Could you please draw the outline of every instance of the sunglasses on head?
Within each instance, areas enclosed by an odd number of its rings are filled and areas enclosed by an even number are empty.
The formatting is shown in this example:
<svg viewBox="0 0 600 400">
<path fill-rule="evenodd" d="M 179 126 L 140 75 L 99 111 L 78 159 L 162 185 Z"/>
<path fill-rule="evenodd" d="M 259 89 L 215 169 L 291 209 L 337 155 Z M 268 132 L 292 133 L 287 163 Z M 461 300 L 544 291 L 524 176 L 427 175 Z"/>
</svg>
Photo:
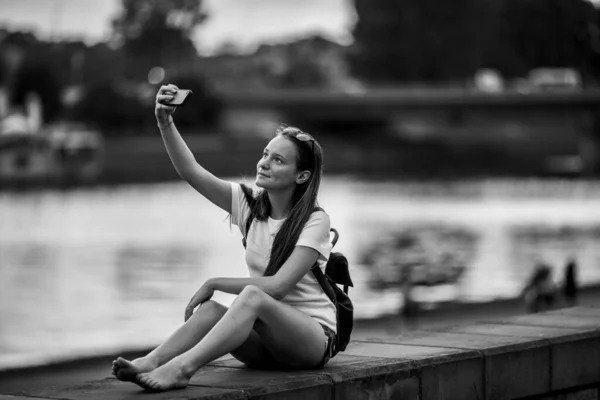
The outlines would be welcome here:
<svg viewBox="0 0 600 400">
<path fill-rule="evenodd" d="M 315 139 L 309 134 L 304 132 L 297 128 L 293 128 L 289 127 L 284 129 L 284 130 L 280 133 L 285 134 L 292 136 L 301 141 L 306 142 L 310 142 L 312 147 L 313 152 L 314 151 L 314 147 Z"/>
</svg>

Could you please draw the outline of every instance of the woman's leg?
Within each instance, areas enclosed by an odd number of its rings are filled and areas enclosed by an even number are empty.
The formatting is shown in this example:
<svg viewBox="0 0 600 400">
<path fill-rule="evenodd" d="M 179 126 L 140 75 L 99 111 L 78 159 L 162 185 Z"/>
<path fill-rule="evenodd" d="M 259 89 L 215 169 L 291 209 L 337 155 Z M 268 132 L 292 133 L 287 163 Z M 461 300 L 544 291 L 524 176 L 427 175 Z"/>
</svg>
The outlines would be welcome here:
<svg viewBox="0 0 600 400">
<path fill-rule="evenodd" d="M 291 306 L 276 300 L 255 286 L 247 286 L 236 299 L 230 308 L 214 327 L 199 343 L 189 350 L 149 373 L 141 373 L 135 381 L 145 388 L 153 390 L 165 390 L 187 386 L 190 378 L 199 368 L 211 361 L 240 347 L 251 336 L 254 329 L 260 337 L 261 341 L 275 359 L 297 367 L 309 368 L 319 365 L 324 354 L 326 337 L 321 325 L 312 318 Z"/>
<path fill-rule="evenodd" d="M 123 381 L 134 381 L 137 374 L 151 371 L 190 349 L 200 341 L 206 334 L 221 318 L 227 311 L 226 307 L 214 301 L 207 301 L 200 305 L 193 315 L 180 327 L 163 343 L 147 355 L 143 357 L 130 361 L 120 357 L 113 362 L 112 373 L 119 379 Z"/>
</svg>

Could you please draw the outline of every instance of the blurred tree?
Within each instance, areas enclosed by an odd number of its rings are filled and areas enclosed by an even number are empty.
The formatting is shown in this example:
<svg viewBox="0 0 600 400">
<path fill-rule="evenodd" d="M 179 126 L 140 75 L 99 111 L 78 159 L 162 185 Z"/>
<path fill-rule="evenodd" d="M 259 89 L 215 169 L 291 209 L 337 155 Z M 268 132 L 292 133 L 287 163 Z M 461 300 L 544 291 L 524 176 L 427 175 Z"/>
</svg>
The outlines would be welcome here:
<svg viewBox="0 0 600 400">
<path fill-rule="evenodd" d="M 592 69 L 595 73 L 594 77 L 596 85 L 600 85 L 600 6 L 597 6 L 595 14 L 595 25 L 591 29 L 592 46 L 593 52 Z"/>
<path fill-rule="evenodd" d="M 30 49 L 34 49 L 39 43 L 36 37 L 32 33 L 18 32 L 11 32 L 4 29 L 0 29 L 0 63 L 2 66 L 2 70 L 0 76 L 0 85 L 4 85 L 9 86 L 25 55 Z"/>
<path fill-rule="evenodd" d="M 166 69 L 177 69 L 177 66 L 185 63 L 197 57 L 197 51 L 191 39 L 193 33 L 198 25 L 205 21 L 206 15 L 202 10 L 202 0 L 122 0 L 123 10 L 113 21 L 113 44 L 122 50 L 126 58 L 132 61 L 126 64 L 126 77 L 138 80 L 142 77 L 146 78 L 148 71 L 155 66 L 161 66 Z"/>
<path fill-rule="evenodd" d="M 60 114 L 62 107 L 60 99 L 61 82 L 54 63 L 55 53 L 53 46 L 47 42 L 39 41 L 33 34 L 24 32 L 12 32 L 4 31 L 0 43 L 0 58 L 3 65 L 3 72 L 0 78 L 0 83 L 6 86 L 8 90 L 10 107 L 25 107 L 29 94 L 37 94 L 42 104 L 42 110 L 43 120 L 47 122 L 56 119 Z"/>
<path fill-rule="evenodd" d="M 129 128 L 134 132 L 138 132 L 143 133 L 146 126 L 155 126 L 154 117 L 149 107 L 144 106 L 135 95 L 121 85 L 116 82 L 105 82 L 101 80 L 97 80 L 88 84 L 85 91 L 82 101 L 78 102 L 71 111 L 71 116 L 77 120 L 91 122 L 103 130 L 105 136 L 113 136 L 121 134 L 121 130 L 125 127 Z"/>
<path fill-rule="evenodd" d="M 108 76 L 103 74 L 86 82 L 82 100 L 75 105 L 72 110 L 72 117 L 78 120 L 92 122 L 103 130 L 106 136 L 120 136 L 125 131 L 136 134 L 155 133 L 156 125 L 153 108 L 157 85 L 153 85 L 125 80 L 118 76 Z M 176 118 L 178 126 L 195 128 L 211 126 L 217 123 L 221 109 L 221 103 L 206 84 L 204 77 L 196 72 L 198 68 L 191 64 L 187 64 L 181 67 L 181 73 L 177 75 L 172 73 L 167 78 L 169 82 L 173 82 L 182 88 L 191 89 L 194 94 L 189 103 L 177 110 Z M 102 48 L 96 48 L 92 56 L 99 61 L 99 65 L 109 65 L 114 55 Z M 94 62 L 87 62 L 83 72 L 86 76 L 92 72 Z M 206 132 L 200 129 L 193 132 Z M 113 66 L 117 71 L 119 66 Z"/>
<path fill-rule="evenodd" d="M 205 79 L 197 74 L 191 75 L 190 73 L 172 77 L 173 82 L 177 82 L 177 86 L 181 88 L 191 89 L 193 93 L 192 97 L 184 107 L 179 107 L 175 116 L 178 126 L 185 127 L 197 127 L 215 126 L 218 122 L 222 108 L 222 104 L 220 100 L 207 85 Z"/>
<path fill-rule="evenodd" d="M 585 76 L 590 76 L 597 72 L 593 65 L 598 53 L 598 12 L 590 1 L 584 0 L 503 0 L 498 2 L 496 12 L 498 16 L 494 29 L 497 33 L 486 47 L 484 58 L 487 66 L 499 69 L 506 77 L 525 76 L 530 69 L 538 67 L 567 67 L 576 68 Z"/>
<path fill-rule="evenodd" d="M 600 109 L 594 114 L 591 128 L 587 137 L 583 139 L 581 143 L 585 146 L 583 149 L 583 154 L 587 154 L 588 157 L 585 174 L 592 176 L 600 177 Z M 592 62 L 592 69 L 594 72 L 593 78 L 588 80 L 597 87 L 600 85 L 600 6 L 595 11 L 595 24 L 591 30 L 593 55 Z"/>
<path fill-rule="evenodd" d="M 77 67 L 83 86 L 82 100 L 71 110 L 73 118 L 92 122 L 102 128 L 107 135 L 119 134 L 124 130 L 141 133 L 155 130 L 154 116 L 151 110 L 156 91 L 161 84 L 172 82 L 183 88 L 193 89 L 195 107 L 186 107 L 178 112 L 178 120 L 184 125 L 208 125 L 218 120 L 219 103 L 210 93 L 202 76 L 197 73 L 199 59 L 197 51 L 191 38 L 196 27 L 207 18 L 202 11 L 202 0 L 122 0 L 122 9 L 113 21 L 113 36 L 109 43 L 100 44 L 88 49 L 79 57 L 75 56 L 72 61 Z M 152 80 L 153 88 L 149 83 L 149 71 L 155 67 L 163 67 L 164 79 L 158 83 Z"/>
<path fill-rule="evenodd" d="M 487 28 L 490 17 L 491 2 L 487 0 L 457 0 L 450 2 L 440 2 L 436 0 L 354 0 L 358 18 L 354 31 L 355 44 L 350 54 L 350 61 L 353 71 L 357 76 L 374 83 L 422 81 L 420 82 L 437 82 L 463 78 L 471 75 L 482 63 L 480 50 L 489 32 Z"/>
<path fill-rule="evenodd" d="M 122 53 L 113 49 L 107 43 L 99 43 L 84 50 L 84 51 L 73 54 L 70 61 L 74 71 L 74 82 L 87 86 L 96 84 L 101 82 L 108 83 L 116 81 L 123 77 L 125 66 L 128 63 Z"/>
<path fill-rule="evenodd" d="M 279 74 L 279 83 L 282 87 L 299 88 L 333 88 L 342 86 L 348 78 L 346 67 L 343 56 L 344 48 L 340 45 L 330 41 L 320 36 L 314 36 L 283 46 L 283 57 L 285 68 L 282 68 Z"/>
<path fill-rule="evenodd" d="M 593 69 L 596 73 L 596 78 L 597 82 L 600 82 L 600 5 L 596 9 L 595 21 L 595 25 L 592 29 L 592 43 L 594 54 L 594 60 L 592 65 Z"/>
<path fill-rule="evenodd" d="M 99 43 L 93 46 L 82 48 L 75 46 L 69 46 L 69 50 L 64 58 L 64 65 L 69 67 L 69 83 L 73 97 L 67 106 L 67 116 L 76 120 L 93 124 L 101 128 L 110 135 L 116 126 L 130 125 L 139 126 L 142 105 L 135 97 L 136 92 L 131 90 L 126 91 L 122 89 L 122 83 L 126 61 L 121 52 L 114 50 L 105 43 Z M 148 123 L 153 122 L 150 118 Z"/>
<path fill-rule="evenodd" d="M 43 52 L 38 52 L 35 54 L 28 54 L 24 59 L 11 81 L 10 90 L 10 103 L 14 106 L 25 106 L 28 95 L 34 93 L 38 95 L 42 105 L 43 122 L 50 122 L 56 119 L 59 115 L 62 109 L 62 104 L 60 98 L 60 85 L 56 75 L 50 66 L 42 61 L 44 59 Z"/>
<path fill-rule="evenodd" d="M 598 12 L 589 0 L 459 0 L 451 2 L 439 2 L 435 0 L 407 0 L 400 2 L 392 0 L 354 0 L 359 19 L 354 31 L 355 40 L 350 59 L 354 72 L 359 76 L 372 82 L 444 81 L 469 77 L 477 68 L 485 67 L 499 69 L 503 75 L 510 77 L 526 75 L 530 69 L 538 67 L 570 67 L 578 69 L 584 76 L 598 75 L 597 60 L 600 45 Z"/>
</svg>

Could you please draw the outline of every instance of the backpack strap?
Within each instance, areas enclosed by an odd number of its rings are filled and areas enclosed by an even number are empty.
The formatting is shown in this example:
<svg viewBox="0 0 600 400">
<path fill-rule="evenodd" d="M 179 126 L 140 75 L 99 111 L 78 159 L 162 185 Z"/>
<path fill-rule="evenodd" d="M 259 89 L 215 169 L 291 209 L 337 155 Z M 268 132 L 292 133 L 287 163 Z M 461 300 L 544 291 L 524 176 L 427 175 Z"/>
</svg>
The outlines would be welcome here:
<svg viewBox="0 0 600 400">
<path fill-rule="evenodd" d="M 353 287 L 353 283 L 350 277 L 347 258 L 343 254 L 339 253 L 331 253 L 325 269 L 325 274 L 324 274 L 316 261 L 311 269 L 320 285 L 331 300 L 335 303 L 335 293 L 330 285 L 335 284 L 343 285 L 343 290 L 345 294 L 348 294 L 348 287 L 351 286 Z M 334 236 L 332 240 L 332 249 L 339 239 L 339 234 L 336 229 L 330 227 L 330 231 Z"/>
<path fill-rule="evenodd" d="M 243 238 L 242 237 L 242 241 L 244 248 L 246 248 L 247 240 L 248 233 L 254 219 L 254 217 L 251 213 L 246 221 L 245 234 Z"/>
<path fill-rule="evenodd" d="M 311 270 L 315 277 L 322 288 L 331 301 L 335 304 L 336 298 L 334 291 L 330 284 L 321 270 L 317 262 L 316 261 Z"/>
<path fill-rule="evenodd" d="M 331 239 L 332 247 L 333 248 L 335 246 L 339 238 L 339 234 L 337 230 L 334 228 L 330 228 L 330 232 L 333 233 L 334 236 L 332 240 Z"/>
</svg>

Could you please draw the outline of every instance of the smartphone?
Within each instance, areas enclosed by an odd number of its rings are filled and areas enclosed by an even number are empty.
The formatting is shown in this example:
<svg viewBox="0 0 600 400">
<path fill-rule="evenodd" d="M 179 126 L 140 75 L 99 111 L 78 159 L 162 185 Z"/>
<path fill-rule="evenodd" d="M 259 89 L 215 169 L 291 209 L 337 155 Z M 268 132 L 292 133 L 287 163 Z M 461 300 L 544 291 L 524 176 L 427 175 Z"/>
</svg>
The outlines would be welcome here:
<svg viewBox="0 0 600 400">
<path fill-rule="evenodd" d="M 164 101 L 163 104 L 171 106 L 183 106 L 193 93 L 192 90 L 184 89 L 178 89 L 174 97 L 174 98 L 169 101 Z"/>
</svg>

